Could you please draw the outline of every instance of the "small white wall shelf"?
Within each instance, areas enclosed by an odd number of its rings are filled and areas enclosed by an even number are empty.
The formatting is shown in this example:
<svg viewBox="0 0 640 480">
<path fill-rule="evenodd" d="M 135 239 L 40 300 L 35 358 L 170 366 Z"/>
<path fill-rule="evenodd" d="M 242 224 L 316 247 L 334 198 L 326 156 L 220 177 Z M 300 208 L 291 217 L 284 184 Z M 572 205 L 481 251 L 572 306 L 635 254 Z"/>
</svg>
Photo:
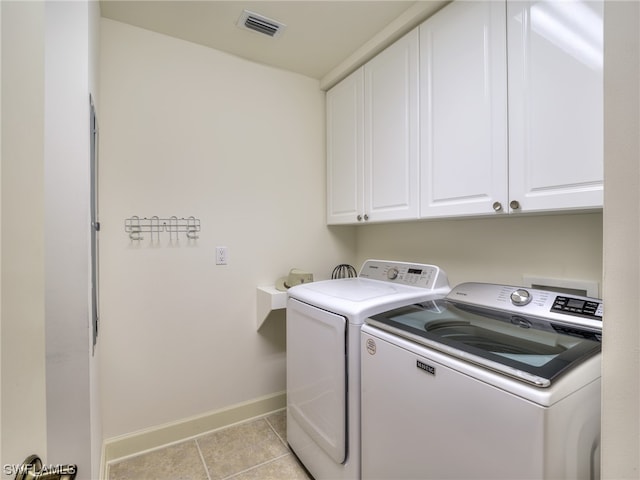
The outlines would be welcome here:
<svg viewBox="0 0 640 480">
<path fill-rule="evenodd" d="M 266 319 L 273 310 L 285 309 L 287 301 L 287 292 L 279 291 L 273 286 L 264 286 L 260 287 L 257 287 L 257 292 L 256 296 L 257 302 L 257 329 L 260 329 Z"/>
</svg>

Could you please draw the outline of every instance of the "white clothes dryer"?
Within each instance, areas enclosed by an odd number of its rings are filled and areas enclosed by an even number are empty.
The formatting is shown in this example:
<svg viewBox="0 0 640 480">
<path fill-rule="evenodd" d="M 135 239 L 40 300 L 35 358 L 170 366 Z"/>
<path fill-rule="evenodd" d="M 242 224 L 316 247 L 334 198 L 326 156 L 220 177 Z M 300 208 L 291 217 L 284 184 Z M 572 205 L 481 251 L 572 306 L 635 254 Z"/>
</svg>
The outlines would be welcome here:
<svg viewBox="0 0 640 480">
<path fill-rule="evenodd" d="M 600 404 L 601 380 L 600 366 L 603 308 L 600 300 L 563 293 L 492 284 L 466 283 L 454 288 L 444 300 L 403 307 L 368 318 L 362 329 L 362 478 L 395 480 L 404 479 L 578 480 L 599 478 Z"/>
<path fill-rule="evenodd" d="M 442 297 L 450 291 L 446 274 L 437 266 L 394 261 L 368 260 L 363 264 L 358 277 L 321 281 L 299 285 L 288 290 L 287 313 L 287 440 L 293 451 L 316 480 L 331 479 L 361 479 L 360 384 L 360 331 L 366 317 L 395 308 Z"/>
</svg>

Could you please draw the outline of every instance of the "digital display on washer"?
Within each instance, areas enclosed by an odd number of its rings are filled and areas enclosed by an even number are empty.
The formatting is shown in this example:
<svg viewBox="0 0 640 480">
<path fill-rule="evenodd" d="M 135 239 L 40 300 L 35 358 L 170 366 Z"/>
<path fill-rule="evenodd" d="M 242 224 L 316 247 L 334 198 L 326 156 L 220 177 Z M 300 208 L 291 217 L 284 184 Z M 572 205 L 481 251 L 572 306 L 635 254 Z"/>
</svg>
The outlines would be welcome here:
<svg viewBox="0 0 640 480">
<path fill-rule="evenodd" d="M 585 301 L 573 299 L 569 299 L 567 303 L 568 306 L 574 308 L 583 308 L 585 303 L 587 303 Z"/>
<path fill-rule="evenodd" d="M 509 313 L 458 304 L 445 300 L 422 305 L 412 305 L 371 317 L 367 323 L 443 352 L 540 386 L 549 386 L 551 381 L 589 357 L 601 352 L 601 334 L 576 326 L 554 324 L 553 322 Z"/>
<path fill-rule="evenodd" d="M 554 301 L 551 310 L 568 314 L 576 315 L 599 320 L 602 320 L 602 313 L 601 304 L 596 301 L 591 301 L 564 296 L 557 296 Z"/>
<path fill-rule="evenodd" d="M 422 274 L 422 269 L 409 268 L 408 271 L 409 274 L 413 274 L 420 275 Z"/>
</svg>

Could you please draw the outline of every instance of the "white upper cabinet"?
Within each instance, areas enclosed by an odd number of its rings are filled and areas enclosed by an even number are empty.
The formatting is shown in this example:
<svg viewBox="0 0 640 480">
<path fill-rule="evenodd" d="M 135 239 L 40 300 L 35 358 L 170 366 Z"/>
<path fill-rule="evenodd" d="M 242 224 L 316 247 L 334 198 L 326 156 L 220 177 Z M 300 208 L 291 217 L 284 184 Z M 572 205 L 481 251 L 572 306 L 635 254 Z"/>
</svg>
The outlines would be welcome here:
<svg viewBox="0 0 640 480">
<path fill-rule="evenodd" d="M 429 19 L 420 27 L 421 141 L 421 217 L 562 211 L 603 207 L 603 88 L 602 61 L 603 45 L 602 2 L 567 1 L 533 2 L 518 1 L 488 2 L 454 2 Z"/>
<path fill-rule="evenodd" d="M 364 69 L 360 68 L 326 93 L 327 129 L 327 224 L 355 223 L 358 216 L 363 216 L 364 158 L 364 139 L 363 135 L 364 121 Z"/>
<path fill-rule="evenodd" d="M 491 213 L 495 209 L 500 210 L 508 204 L 507 129 L 507 95 L 505 2 L 454 2 L 426 21 L 420 28 L 421 217 L 473 215 Z"/>
<path fill-rule="evenodd" d="M 603 1 L 561 1 L 453 1 L 327 93 L 328 177 L 328 224 L 393 221 L 429 218 L 564 211 L 602 208 L 603 197 Z"/>
<path fill-rule="evenodd" d="M 515 1 L 507 3 L 509 137 L 509 194 L 512 212 L 546 211 L 602 207 L 603 201 L 603 2 L 566 1 L 534 2 Z"/>
<path fill-rule="evenodd" d="M 365 119 L 364 139 L 365 143 L 365 167 L 364 171 L 365 215 L 369 221 L 386 221 L 412 219 L 418 218 L 419 206 L 419 179 L 418 174 L 419 160 L 418 111 L 418 67 L 419 39 L 418 32 L 416 28 L 365 65 L 365 101 L 364 105 Z"/>
<path fill-rule="evenodd" d="M 419 187 L 418 166 L 419 162 L 418 111 L 418 32 L 416 28 L 327 92 L 327 224 L 359 223 L 416 219 L 419 211 Z"/>
</svg>

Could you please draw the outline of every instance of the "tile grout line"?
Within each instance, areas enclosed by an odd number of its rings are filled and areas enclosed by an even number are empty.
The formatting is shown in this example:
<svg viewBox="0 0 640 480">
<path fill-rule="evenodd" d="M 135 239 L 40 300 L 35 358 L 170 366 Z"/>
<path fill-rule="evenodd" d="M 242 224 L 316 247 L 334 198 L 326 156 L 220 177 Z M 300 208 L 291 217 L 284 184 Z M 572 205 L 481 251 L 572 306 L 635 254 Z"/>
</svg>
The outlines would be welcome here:
<svg viewBox="0 0 640 480">
<path fill-rule="evenodd" d="M 229 480 L 237 476 L 248 472 L 266 465 L 291 455 L 290 451 L 283 454 L 253 466 L 238 472 L 232 474 L 228 476 L 221 479 L 222 480 Z"/>
<path fill-rule="evenodd" d="M 280 436 L 278 432 L 268 419 L 266 416 L 264 419 L 269 426 L 270 428 L 275 434 L 278 438 L 284 445 L 287 449 L 288 450 L 289 450 L 289 446 L 285 439 L 284 439 Z"/>
<path fill-rule="evenodd" d="M 202 452 L 198 442 L 197 439 L 194 439 L 195 444 L 202 463 L 208 480 L 212 480 Z"/>
</svg>

